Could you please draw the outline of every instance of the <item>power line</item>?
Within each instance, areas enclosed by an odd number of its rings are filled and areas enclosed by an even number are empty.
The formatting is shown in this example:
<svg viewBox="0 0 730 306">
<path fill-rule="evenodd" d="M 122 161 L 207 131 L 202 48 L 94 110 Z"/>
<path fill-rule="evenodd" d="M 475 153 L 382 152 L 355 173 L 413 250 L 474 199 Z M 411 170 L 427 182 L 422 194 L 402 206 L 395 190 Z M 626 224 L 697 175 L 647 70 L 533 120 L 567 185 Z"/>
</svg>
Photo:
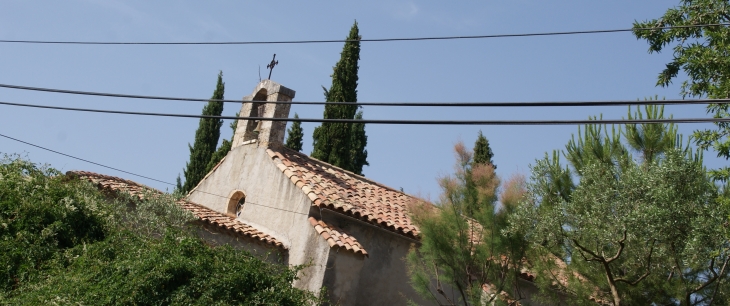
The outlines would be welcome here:
<svg viewBox="0 0 730 306">
<path fill-rule="evenodd" d="M 383 120 L 371 119 L 364 119 L 360 120 L 348 119 L 282 118 L 227 116 L 196 115 L 182 114 L 139 112 L 76 108 L 40 105 L 4 102 L 0 102 L 0 105 L 5 105 L 36 108 L 88 112 L 118 114 L 190 118 L 204 118 L 238 120 L 259 120 L 264 121 L 307 122 L 352 123 L 381 124 L 416 125 L 574 125 L 597 124 L 633 124 L 656 123 L 707 123 L 730 122 L 730 118 L 697 118 L 647 119 L 631 120 L 621 119 L 581 120 L 466 120 L 403 120 L 387 119 Z"/>
<path fill-rule="evenodd" d="M 27 142 L 22 140 L 11 137 L 6 135 L 0 134 L 0 136 L 15 141 L 41 149 L 54 153 L 85 162 L 99 166 L 117 171 L 139 177 L 166 184 L 174 186 L 176 185 L 174 184 L 160 180 L 130 172 L 91 161 L 60 152 L 47 148 Z"/>
<path fill-rule="evenodd" d="M 571 107 L 604 106 L 650 105 L 707 104 L 730 104 L 730 99 L 670 99 L 668 100 L 617 100 L 595 101 L 556 101 L 534 102 L 337 102 L 345 105 L 372 106 L 399 107 Z M 137 95 L 82 91 L 13 85 L 7 84 L 0 84 L 0 88 L 5 88 L 56 93 L 97 96 L 124 98 L 180 101 L 206 102 L 211 101 L 234 103 L 242 103 L 249 101 L 238 100 L 216 99 L 188 98 L 156 96 Z M 330 104 L 333 102 L 312 102 L 290 101 L 260 101 L 265 103 L 278 104 L 311 105 L 323 105 Z"/>
<path fill-rule="evenodd" d="M 385 42 L 408 41 L 426 41 L 443 40 L 476 39 L 501 38 L 520 37 L 552 36 L 563 35 L 592 34 L 627 32 L 651 30 L 658 30 L 707 27 L 724 26 L 730 25 L 730 23 L 716 23 L 714 24 L 706 24 L 641 28 L 596 30 L 553 32 L 505 34 L 482 35 L 460 36 L 421 37 L 401 38 L 386 38 L 366 39 L 353 40 L 362 42 Z M 272 44 L 300 44 L 323 43 L 341 43 L 353 41 L 351 40 L 338 40 L 300 40 L 278 41 L 237 41 L 215 42 L 106 42 L 84 41 L 53 41 L 31 40 L 0 40 L 0 43 L 46 44 L 94 45 L 249 45 Z"/>
</svg>

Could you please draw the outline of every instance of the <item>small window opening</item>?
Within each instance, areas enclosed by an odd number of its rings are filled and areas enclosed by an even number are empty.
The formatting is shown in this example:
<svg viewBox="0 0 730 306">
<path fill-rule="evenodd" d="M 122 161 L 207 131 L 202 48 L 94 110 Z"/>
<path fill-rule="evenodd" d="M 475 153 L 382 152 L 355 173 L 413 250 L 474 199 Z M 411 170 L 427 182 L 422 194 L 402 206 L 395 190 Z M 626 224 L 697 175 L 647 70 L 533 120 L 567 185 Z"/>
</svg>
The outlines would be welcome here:
<svg viewBox="0 0 730 306">
<path fill-rule="evenodd" d="M 245 202 L 245 194 L 241 191 L 237 191 L 239 190 L 233 192 L 229 199 L 227 210 L 227 215 L 234 217 L 239 217 L 242 213 Z"/>
</svg>

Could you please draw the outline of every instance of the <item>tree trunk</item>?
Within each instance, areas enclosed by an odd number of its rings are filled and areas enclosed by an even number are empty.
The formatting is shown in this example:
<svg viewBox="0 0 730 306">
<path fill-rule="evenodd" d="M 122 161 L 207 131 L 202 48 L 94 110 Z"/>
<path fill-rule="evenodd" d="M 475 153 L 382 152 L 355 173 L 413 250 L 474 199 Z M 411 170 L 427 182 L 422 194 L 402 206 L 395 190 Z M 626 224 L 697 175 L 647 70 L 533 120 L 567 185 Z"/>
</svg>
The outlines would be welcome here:
<svg viewBox="0 0 730 306">
<path fill-rule="evenodd" d="M 620 296 L 616 287 L 616 284 L 612 274 L 608 263 L 604 261 L 603 264 L 605 271 L 608 283 L 610 287 L 611 293 L 613 300 L 614 306 L 620 306 L 621 302 L 621 300 Z"/>
</svg>

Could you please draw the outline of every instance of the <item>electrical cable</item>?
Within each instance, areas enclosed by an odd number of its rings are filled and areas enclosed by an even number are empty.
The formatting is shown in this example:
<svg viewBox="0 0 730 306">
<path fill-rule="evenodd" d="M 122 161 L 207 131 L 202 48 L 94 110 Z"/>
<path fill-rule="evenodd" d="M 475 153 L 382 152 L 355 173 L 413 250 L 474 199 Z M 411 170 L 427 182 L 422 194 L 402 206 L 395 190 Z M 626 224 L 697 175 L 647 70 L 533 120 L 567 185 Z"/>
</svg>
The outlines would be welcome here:
<svg viewBox="0 0 730 306">
<path fill-rule="evenodd" d="M 0 43 L 46 44 L 94 45 L 249 45 L 272 44 L 300 44 L 323 43 L 340 43 L 356 41 L 363 42 L 381 42 L 414 41 L 451 40 L 466 39 L 477 39 L 500 38 L 523 37 L 550 36 L 565 35 L 588 34 L 595 34 L 657 30 L 706 27 L 725 26 L 730 25 L 730 23 L 716 23 L 714 24 L 703 24 L 693 25 L 640 28 L 597 30 L 572 31 L 560 32 L 523 33 L 513 34 L 475 35 L 465 36 L 450 36 L 428 37 L 396 38 L 383 38 L 351 40 L 301 40 L 279 41 L 238 41 L 216 42 L 106 42 L 84 41 L 53 41 L 31 40 L 0 40 Z"/>
<path fill-rule="evenodd" d="M 629 120 L 625 119 L 575 120 L 467 120 L 425 120 L 367 119 L 356 120 L 354 119 L 326 119 L 304 118 L 278 118 L 256 117 L 230 116 L 197 115 L 142 112 L 122 111 L 64 107 L 40 105 L 15 103 L 5 102 L 0 102 L 1 105 L 73 111 L 134 115 L 155 116 L 168 117 L 201 118 L 240 120 L 280 121 L 289 122 L 351 123 L 378 124 L 417 125 L 574 125 L 597 124 L 634 124 L 657 123 L 707 123 L 730 122 L 730 118 L 682 118 L 660 119 L 645 119 Z"/>
<path fill-rule="evenodd" d="M 668 100 L 647 100 L 643 101 L 635 100 L 579 101 L 557 101 L 535 102 L 335 102 L 346 105 L 398 107 L 559 107 L 614 106 L 641 105 L 668 105 L 691 104 L 726 104 L 730 103 L 730 99 L 672 99 Z M 110 93 L 81 91 L 12 85 L 8 84 L 0 84 L 0 88 L 6 88 L 24 90 L 81 95 L 125 98 L 181 101 L 206 102 L 213 101 L 217 102 L 240 103 L 244 103 L 242 100 L 187 98 L 156 96 L 134 95 Z M 334 102 L 312 102 L 290 101 L 261 101 L 272 104 L 309 105 L 326 105 Z"/>
<path fill-rule="evenodd" d="M 27 142 L 22 140 L 11 137 L 6 135 L 0 134 L 0 136 L 9 139 L 44 150 L 71 158 L 85 162 L 99 166 L 117 171 L 139 177 L 166 184 L 174 186 L 176 185 L 174 184 L 160 180 L 130 172 L 91 161 L 60 152 L 47 148 Z"/>
<path fill-rule="evenodd" d="M 250 204 L 265 207 L 278 210 L 292 213 L 299 214 L 307 216 L 310 215 L 307 213 L 303 213 L 295 211 L 278 208 L 273 206 L 265 205 L 257 203 L 247 201 L 243 204 Z"/>
</svg>

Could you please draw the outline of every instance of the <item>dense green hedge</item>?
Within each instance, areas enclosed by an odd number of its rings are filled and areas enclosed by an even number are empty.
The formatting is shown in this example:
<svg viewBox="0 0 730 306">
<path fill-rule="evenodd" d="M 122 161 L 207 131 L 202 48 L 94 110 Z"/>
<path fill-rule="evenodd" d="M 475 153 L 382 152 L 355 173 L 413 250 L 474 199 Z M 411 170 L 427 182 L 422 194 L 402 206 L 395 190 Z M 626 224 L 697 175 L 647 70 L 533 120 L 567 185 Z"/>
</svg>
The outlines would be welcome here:
<svg viewBox="0 0 730 306">
<path fill-rule="evenodd" d="M 312 293 L 296 289 L 291 286 L 298 269 L 264 262 L 246 252 L 227 247 L 211 247 L 195 235 L 186 225 L 192 216 L 175 205 L 173 196 L 146 197 L 151 200 L 142 202 L 125 195 L 112 199 L 104 196 L 89 183 L 68 178 L 55 170 L 39 166 L 16 157 L 6 158 L 0 164 L 0 304 L 67 304 L 100 305 L 123 304 L 148 305 L 189 304 L 310 305 L 319 302 Z"/>
</svg>

